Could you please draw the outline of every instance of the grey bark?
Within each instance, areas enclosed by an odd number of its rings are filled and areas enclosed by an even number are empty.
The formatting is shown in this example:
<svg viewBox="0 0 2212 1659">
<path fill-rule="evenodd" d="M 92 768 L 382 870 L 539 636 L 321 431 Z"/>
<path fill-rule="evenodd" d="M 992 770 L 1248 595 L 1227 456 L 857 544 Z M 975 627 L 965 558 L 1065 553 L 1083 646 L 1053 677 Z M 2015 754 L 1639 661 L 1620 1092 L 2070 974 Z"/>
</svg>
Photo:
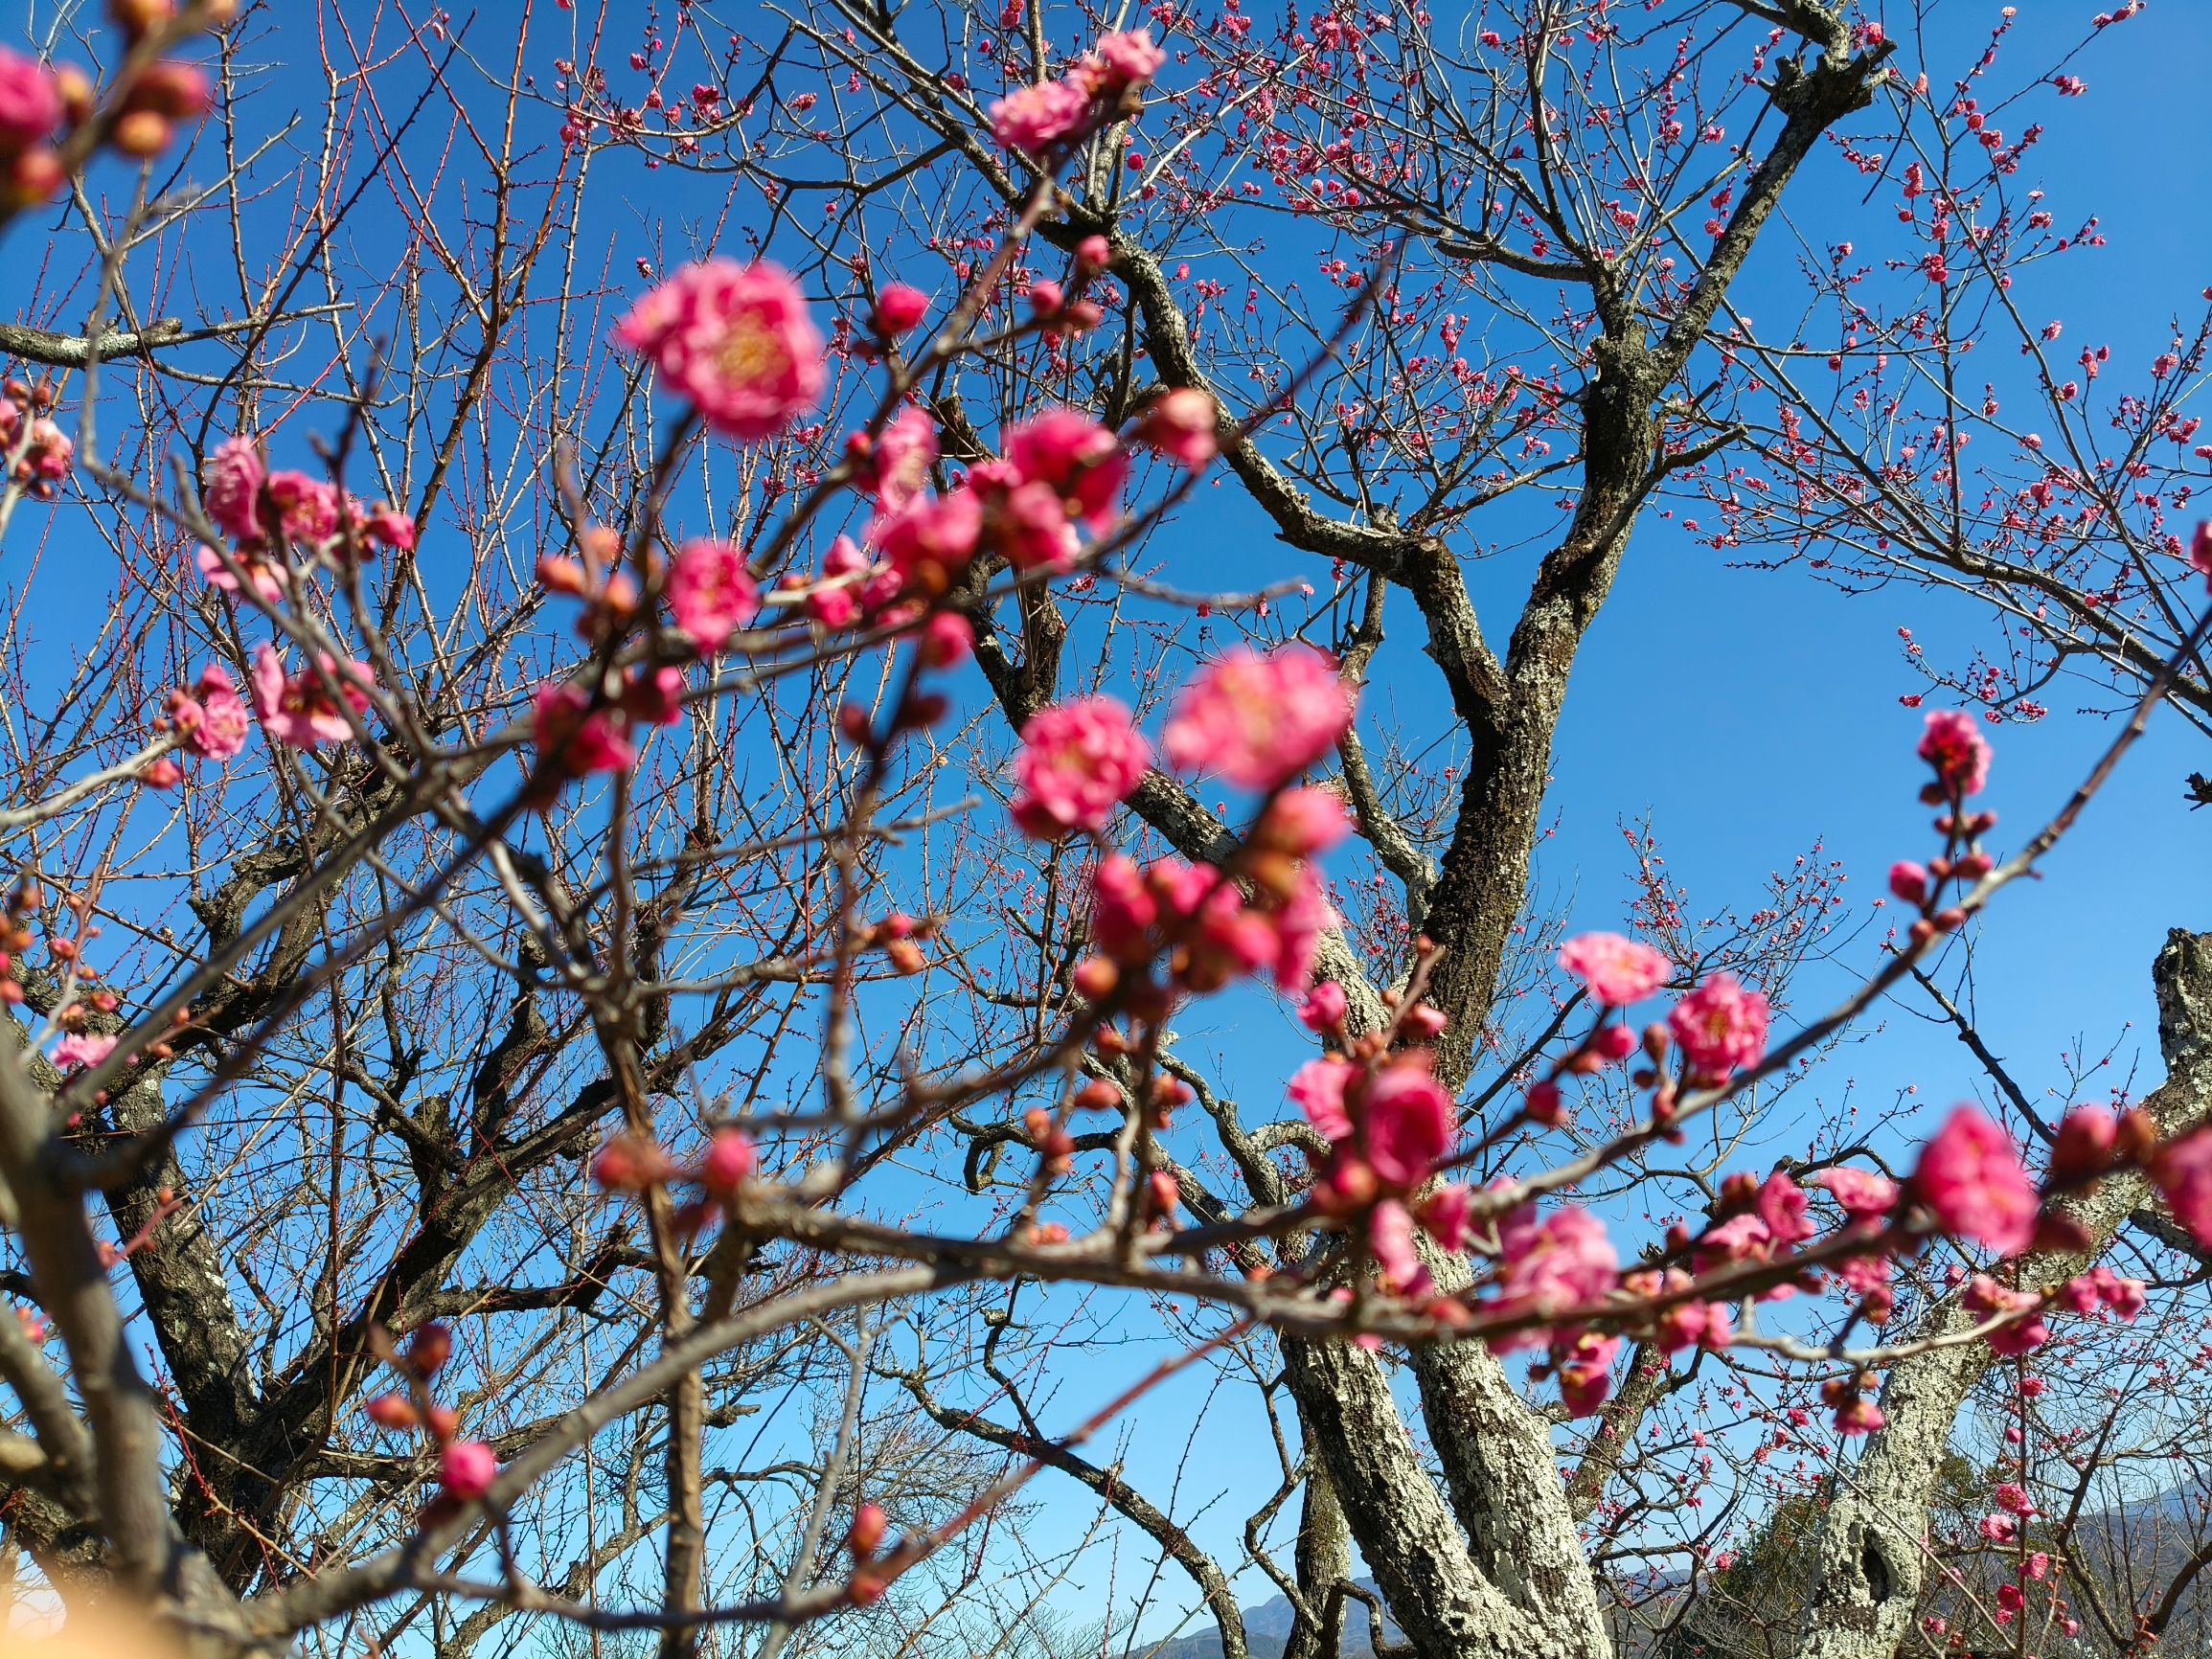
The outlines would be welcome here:
<svg viewBox="0 0 2212 1659">
<path fill-rule="evenodd" d="M 1815 1579 L 1797 1659 L 1890 1659 L 1909 1630 L 1926 1572 L 1924 1539 L 1936 1481 L 1960 1405 L 1995 1355 L 1984 1341 L 1924 1352 L 1892 1368 L 1880 1399 L 1886 1425 L 1871 1436 L 1858 1466 L 1843 1472 L 1822 1519 Z M 2212 936 L 2173 930 L 2153 967 L 2167 1079 L 2141 1103 L 2156 1119 L 2162 1138 L 2181 1133 L 2212 1120 Z M 2148 1178 L 2132 1173 L 2108 1178 L 2092 1193 L 2066 1207 L 2094 1241 L 2086 1255 L 2030 1254 L 2020 1263 L 2020 1285 L 2039 1288 L 2081 1272 L 2107 1246 L 2117 1228 L 2152 1195 Z M 1954 1292 L 1929 1308 L 1913 1331 L 1914 1338 L 1942 1335 L 1973 1324 Z"/>
</svg>

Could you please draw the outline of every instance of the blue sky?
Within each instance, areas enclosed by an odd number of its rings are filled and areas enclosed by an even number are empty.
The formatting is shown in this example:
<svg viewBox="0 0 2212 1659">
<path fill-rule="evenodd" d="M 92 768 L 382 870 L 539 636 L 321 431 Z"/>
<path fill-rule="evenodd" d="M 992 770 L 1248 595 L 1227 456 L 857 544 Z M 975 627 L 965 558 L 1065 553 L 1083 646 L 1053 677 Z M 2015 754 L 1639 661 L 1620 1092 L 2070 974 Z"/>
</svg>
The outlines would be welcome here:
<svg viewBox="0 0 2212 1659">
<path fill-rule="evenodd" d="M 1675 875 L 1702 911 L 1755 904 L 1763 879 L 1818 843 L 1846 866 L 1862 914 L 1891 859 L 1927 853 L 1928 813 L 1913 798 L 1923 773 L 1911 751 L 1922 718 L 1897 698 L 1923 686 L 1901 660 L 1897 628 L 1909 625 L 1933 656 L 1962 658 L 1986 629 L 1974 607 L 1900 589 L 1850 600 L 1792 573 L 1732 571 L 1709 545 L 1649 513 L 1636 531 L 1612 597 L 1586 640 L 1558 734 L 1553 836 L 1539 854 L 1543 891 L 1571 898 L 1573 925 L 1618 927 L 1629 893 L 1619 824 L 1649 815 Z M 2178 720 L 2162 716 L 2083 823 L 2044 865 L 2045 878 L 2002 896 L 1979 935 L 1979 1011 L 1983 1034 L 2033 1096 L 2063 1076 L 2058 1054 L 2081 1039 L 2142 1062 L 2138 1088 L 2158 1075 L 2148 966 L 2169 926 L 2212 927 L 2204 863 L 2212 813 L 2191 814 L 2181 778 L 2212 761 Z M 2191 316 L 2212 273 L 2212 225 L 2202 163 L 2211 113 L 2190 93 L 2212 51 L 2212 7 L 2159 0 L 2068 67 L 2091 82 L 2086 98 L 2038 97 L 2031 114 L 2049 128 L 2030 166 L 2064 219 L 2099 214 L 2108 246 L 2040 265 L 2026 281 L 2031 306 L 2112 347 L 2125 374 L 2164 344 L 2170 315 Z M 1194 1376 L 1151 1400 L 1129 1450 L 1129 1475 L 1162 1501 L 1181 1464 L 1183 1505 L 1230 1492 L 1193 1531 L 1231 1560 L 1244 1514 L 1273 1484 L 1269 1444 L 1242 1412 L 1236 1433 L 1201 1435 L 1184 1464 L 1184 1434 L 1207 1384 Z M 2003 815 L 1994 845 L 2005 851 L 2062 802 L 2116 729 L 2058 696 L 2048 720 L 1999 729 L 1988 803 Z M 1829 1062 L 1811 1092 L 1831 1100 L 1847 1085 L 1876 1102 L 1909 1085 L 1939 1105 L 1983 1087 L 1971 1057 L 1944 1030 L 1888 1011 L 1881 1034 Z M 1264 1107 L 1308 1039 L 1261 998 L 1237 998 L 1196 1027 L 1234 1092 Z M 1165 545 L 1220 550 L 1224 581 L 1285 569 L 1263 525 L 1226 490 L 1201 490 Z M 2087 0 L 2025 0 L 2010 52 L 2036 65 L 2054 58 L 2087 29 Z M 1076 1417 L 1157 1355 L 1147 1312 L 1130 1309 L 1129 1355 L 1099 1352 L 1060 1400 Z M 1398 604 L 1390 648 L 1400 659 L 1375 692 L 1411 709 L 1437 695 L 1408 603 Z M 1790 204 L 1813 236 L 1859 210 L 1856 179 L 1814 167 Z M 619 278 L 648 235 L 651 212 L 693 205 L 670 174 L 629 204 L 638 217 L 602 222 Z M 1526 580 L 1526 556 L 1478 565 L 1471 576 L 1492 637 L 1501 640 Z M 1800 290 L 1786 264 L 1770 259 L 1748 272 L 1738 297 L 1752 315 L 1794 313 Z M 1082 1529 L 1088 1500 L 1045 1475 L 1046 1514 L 1029 1530 L 1040 1549 Z M 1804 981 L 1801 1007 L 1814 1009 L 1875 962 L 1871 935 Z M 1996 6 L 1937 7 L 1949 62 L 1995 21 Z M 1105 1604 L 1105 1560 L 1066 1599 L 1078 1614 Z M 1242 1581 L 1251 1602 L 1272 1593 L 1255 1572 Z M 1180 1605 L 1188 1587 L 1172 1572 L 1164 1588 Z M 1794 1126 L 1782 1118 L 1769 1157 Z"/>
</svg>

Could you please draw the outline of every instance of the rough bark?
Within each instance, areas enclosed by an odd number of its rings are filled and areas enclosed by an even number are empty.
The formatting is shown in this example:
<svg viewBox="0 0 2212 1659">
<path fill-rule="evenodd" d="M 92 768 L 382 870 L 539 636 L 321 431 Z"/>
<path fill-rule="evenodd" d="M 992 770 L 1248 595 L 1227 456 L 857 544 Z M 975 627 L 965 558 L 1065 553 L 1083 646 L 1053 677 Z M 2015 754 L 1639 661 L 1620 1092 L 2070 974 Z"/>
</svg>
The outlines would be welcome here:
<svg viewBox="0 0 2212 1659">
<path fill-rule="evenodd" d="M 1886 1425 L 1872 1435 L 1857 1466 L 1843 1472 L 1821 1523 L 1816 1573 L 1798 1659 L 1889 1659 L 1908 1632 L 1927 1571 L 1923 1541 L 1938 1472 L 1961 1404 L 1995 1356 L 1986 1341 L 1924 1352 L 1892 1368 L 1880 1399 Z M 2152 966 L 2167 1079 L 2142 1102 L 2166 1137 L 2212 1120 L 2212 934 L 2194 935 L 2176 929 Z M 2018 1265 L 2022 1287 L 2045 1286 L 2078 1273 L 2109 1244 L 2115 1231 L 2151 1194 L 2146 1177 L 2133 1173 L 2110 1178 L 2067 1208 L 2094 1240 L 2086 1255 L 2030 1254 Z M 1954 1293 L 1931 1307 L 1912 1332 L 1916 1338 L 1942 1334 L 1973 1324 Z"/>
</svg>

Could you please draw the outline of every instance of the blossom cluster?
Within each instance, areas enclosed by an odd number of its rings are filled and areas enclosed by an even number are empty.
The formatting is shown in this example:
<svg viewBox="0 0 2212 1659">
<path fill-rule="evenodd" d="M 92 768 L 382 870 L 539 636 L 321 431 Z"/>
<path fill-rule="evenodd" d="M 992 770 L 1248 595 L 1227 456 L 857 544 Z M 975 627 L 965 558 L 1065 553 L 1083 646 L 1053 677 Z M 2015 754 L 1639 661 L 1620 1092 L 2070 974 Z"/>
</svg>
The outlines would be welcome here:
<svg viewBox="0 0 2212 1659">
<path fill-rule="evenodd" d="M 1092 51 L 1082 56 L 1060 79 L 1023 87 L 992 104 L 990 112 L 993 135 L 1002 147 L 1040 156 L 1057 146 L 1076 141 L 1110 121 L 1135 113 L 1141 105 L 1141 89 L 1164 64 L 1165 53 L 1152 42 L 1150 29 L 1102 34 Z"/>
<path fill-rule="evenodd" d="M 51 501 L 57 496 L 60 480 L 68 475 L 74 461 L 74 443 L 49 414 L 56 398 L 52 384 L 43 382 L 34 386 L 12 377 L 0 386 L 0 443 L 9 454 L 8 476 L 11 484 L 34 500 Z"/>
</svg>

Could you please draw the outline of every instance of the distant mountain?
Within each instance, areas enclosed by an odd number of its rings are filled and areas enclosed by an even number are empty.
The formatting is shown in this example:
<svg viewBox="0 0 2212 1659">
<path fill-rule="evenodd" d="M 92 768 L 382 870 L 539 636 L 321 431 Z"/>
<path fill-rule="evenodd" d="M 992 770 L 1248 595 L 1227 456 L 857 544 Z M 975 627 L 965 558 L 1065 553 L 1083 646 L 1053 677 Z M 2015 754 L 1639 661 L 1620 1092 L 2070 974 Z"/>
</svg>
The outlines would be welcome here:
<svg viewBox="0 0 2212 1659">
<path fill-rule="evenodd" d="M 1250 1659 L 1280 1659 L 1294 1623 L 1294 1614 L 1286 1597 L 1278 1595 L 1264 1602 L 1242 1609 Z M 1193 1632 L 1162 1643 L 1133 1642 L 1129 1648 L 1129 1659 L 1220 1659 L 1222 1648 L 1210 1615 L 1201 1611 L 1186 1628 Z M 1363 1603 L 1350 1602 L 1341 1659 L 1367 1659 L 1371 1654 L 1368 1611 Z M 1385 1620 L 1385 1640 L 1394 1643 L 1403 1640 L 1395 1623 Z M 1362 1589 L 1375 1590 L 1372 1578 L 1355 1580 Z"/>
</svg>

